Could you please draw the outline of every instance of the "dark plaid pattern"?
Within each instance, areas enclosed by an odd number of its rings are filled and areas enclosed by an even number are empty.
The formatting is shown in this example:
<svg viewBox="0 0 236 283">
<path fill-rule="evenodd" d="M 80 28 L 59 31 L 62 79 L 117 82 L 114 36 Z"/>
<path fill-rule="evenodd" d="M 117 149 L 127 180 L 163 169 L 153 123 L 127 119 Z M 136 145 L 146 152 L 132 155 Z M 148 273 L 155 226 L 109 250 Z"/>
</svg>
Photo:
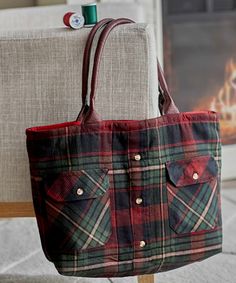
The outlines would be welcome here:
<svg viewBox="0 0 236 283">
<path fill-rule="evenodd" d="M 86 249 L 103 245 L 107 240 L 111 233 L 110 213 L 109 182 L 107 174 L 108 170 L 100 169 L 95 169 L 91 170 L 72 171 L 59 173 L 46 174 L 42 179 L 45 192 L 45 205 L 48 221 L 48 229 L 47 236 L 49 240 L 47 244 L 49 248 L 64 251 L 71 251 L 79 249 Z M 54 235 L 58 235 L 55 239 Z"/>
<path fill-rule="evenodd" d="M 169 114 L 158 118 L 139 121 L 103 121 L 85 125 L 78 122 L 74 122 L 46 127 L 35 127 L 27 130 L 27 147 L 29 155 L 34 205 L 43 249 L 48 259 L 54 263 L 59 273 L 72 276 L 105 277 L 127 276 L 165 271 L 207 258 L 220 252 L 222 247 L 222 233 L 220 191 L 221 146 L 220 142 L 217 115 L 212 112 Z"/>
<path fill-rule="evenodd" d="M 167 165 L 168 175 L 173 184 L 167 181 L 168 208 L 169 206 L 170 224 L 171 228 L 178 234 L 189 233 L 198 231 L 211 230 L 215 228 L 218 216 L 218 211 L 217 174 L 217 164 L 213 157 L 209 156 L 202 156 L 198 157 L 194 157 L 189 160 L 184 160 L 173 162 L 168 162 Z M 196 180 L 193 178 L 197 173 Z"/>
</svg>

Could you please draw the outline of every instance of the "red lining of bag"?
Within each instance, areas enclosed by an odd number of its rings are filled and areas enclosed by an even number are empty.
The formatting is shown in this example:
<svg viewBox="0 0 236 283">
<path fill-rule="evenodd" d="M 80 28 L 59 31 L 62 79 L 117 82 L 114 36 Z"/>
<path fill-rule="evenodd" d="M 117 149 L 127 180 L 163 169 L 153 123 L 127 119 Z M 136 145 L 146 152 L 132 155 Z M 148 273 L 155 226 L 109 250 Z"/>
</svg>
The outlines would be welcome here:
<svg viewBox="0 0 236 283">
<path fill-rule="evenodd" d="M 177 114 L 178 118 L 181 114 L 186 115 L 191 114 L 195 115 L 202 114 L 217 114 L 216 112 L 212 111 L 197 111 L 195 112 L 183 112 L 176 114 L 170 114 L 153 118 L 141 120 L 103 120 L 99 121 L 103 126 L 112 124 L 113 123 L 119 123 L 117 124 L 127 123 L 132 125 L 135 124 L 145 121 L 150 121 L 155 120 L 159 118 L 169 117 L 171 116 L 174 118 Z M 39 126 L 33 127 L 26 129 L 26 133 L 29 132 L 37 132 L 51 130 L 57 129 L 70 126 L 77 126 L 81 125 L 81 122 L 79 121 L 74 121 L 70 122 L 66 122 L 57 124 L 48 125 L 44 126 Z"/>
<path fill-rule="evenodd" d="M 78 121 L 74 121 L 70 122 L 66 122 L 57 124 L 48 125 L 44 126 L 38 126 L 26 129 L 26 131 L 42 131 L 46 130 L 62 128 L 64 127 L 76 125 L 80 125 L 81 123 L 80 121 L 76 122 Z"/>
</svg>

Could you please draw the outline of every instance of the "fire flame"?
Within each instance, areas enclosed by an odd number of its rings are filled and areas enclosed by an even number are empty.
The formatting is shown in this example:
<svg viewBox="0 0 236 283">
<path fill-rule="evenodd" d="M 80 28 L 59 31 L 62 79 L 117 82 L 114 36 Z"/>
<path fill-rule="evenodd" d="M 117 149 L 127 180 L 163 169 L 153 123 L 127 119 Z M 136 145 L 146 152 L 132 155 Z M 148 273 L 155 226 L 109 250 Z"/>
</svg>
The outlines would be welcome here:
<svg viewBox="0 0 236 283">
<path fill-rule="evenodd" d="M 222 86 L 216 94 L 216 95 L 205 96 L 193 110 L 198 110 L 205 109 L 209 109 L 219 113 L 220 119 L 221 137 L 223 144 L 236 144 L 236 64 L 232 58 L 226 62 L 225 69 L 225 78 Z"/>
<path fill-rule="evenodd" d="M 211 110 L 218 112 L 221 114 L 221 119 L 226 122 L 231 124 L 232 126 L 236 126 L 236 65 L 233 59 L 232 58 L 226 63 L 225 70 L 225 80 L 223 85 L 216 96 L 212 98 L 209 105 Z"/>
</svg>

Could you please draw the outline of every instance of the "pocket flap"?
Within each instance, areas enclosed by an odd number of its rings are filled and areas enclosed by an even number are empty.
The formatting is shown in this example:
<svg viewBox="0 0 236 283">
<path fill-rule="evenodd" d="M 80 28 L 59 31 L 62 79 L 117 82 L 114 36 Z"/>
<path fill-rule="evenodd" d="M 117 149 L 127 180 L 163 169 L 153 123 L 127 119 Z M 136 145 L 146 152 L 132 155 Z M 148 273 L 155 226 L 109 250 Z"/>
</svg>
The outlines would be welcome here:
<svg viewBox="0 0 236 283">
<path fill-rule="evenodd" d="M 71 201 L 76 201 L 85 199 L 96 198 L 103 195 L 108 190 L 109 186 L 108 169 L 83 169 L 85 170 L 71 171 L 57 173 L 47 174 L 44 179 L 44 186 L 46 194 L 56 201 L 60 202 Z"/>
<path fill-rule="evenodd" d="M 169 177 L 173 184 L 177 187 L 181 187 L 190 185 L 198 183 L 203 183 L 209 181 L 213 178 L 217 176 L 218 168 L 217 164 L 214 158 L 208 155 L 206 156 L 199 156 L 191 158 L 192 159 L 174 161 L 170 161 L 166 163 L 166 167 L 168 172 Z"/>
</svg>

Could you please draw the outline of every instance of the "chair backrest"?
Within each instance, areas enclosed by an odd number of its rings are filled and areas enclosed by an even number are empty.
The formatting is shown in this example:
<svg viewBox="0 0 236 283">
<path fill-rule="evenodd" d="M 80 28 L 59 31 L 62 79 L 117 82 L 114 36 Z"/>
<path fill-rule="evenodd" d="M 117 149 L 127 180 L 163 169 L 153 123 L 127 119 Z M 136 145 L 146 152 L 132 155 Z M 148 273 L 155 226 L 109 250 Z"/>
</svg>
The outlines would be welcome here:
<svg viewBox="0 0 236 283">
<path fill-rule="evenodd" d="M 34 125 L 43 125 L 74 120 L 81 106 L 81 77 L 83 50 L 89 30 L 85 28 L 75 31 L 64 28 L 41 29 L 9 31 L 0 31 L 0 161 L 0 216 L 32 216 L 33 212 L 28 163 L 25 141 L 25 129 Z M 135 24 L 131 26 L 120 26 L 113 32 L 108 41 L 102 58 L 97 96 L 99 97 L 96 108 L 99 112 L 104 114 L 102 118 L 107 119 L 144 119 L 158 116 L 157 109 L 158 104 L 156 58 L 154 34 L 152 28 L 146 24 Z M 53 11 L 49 7 L 48 16 Z"/>
</svg>

